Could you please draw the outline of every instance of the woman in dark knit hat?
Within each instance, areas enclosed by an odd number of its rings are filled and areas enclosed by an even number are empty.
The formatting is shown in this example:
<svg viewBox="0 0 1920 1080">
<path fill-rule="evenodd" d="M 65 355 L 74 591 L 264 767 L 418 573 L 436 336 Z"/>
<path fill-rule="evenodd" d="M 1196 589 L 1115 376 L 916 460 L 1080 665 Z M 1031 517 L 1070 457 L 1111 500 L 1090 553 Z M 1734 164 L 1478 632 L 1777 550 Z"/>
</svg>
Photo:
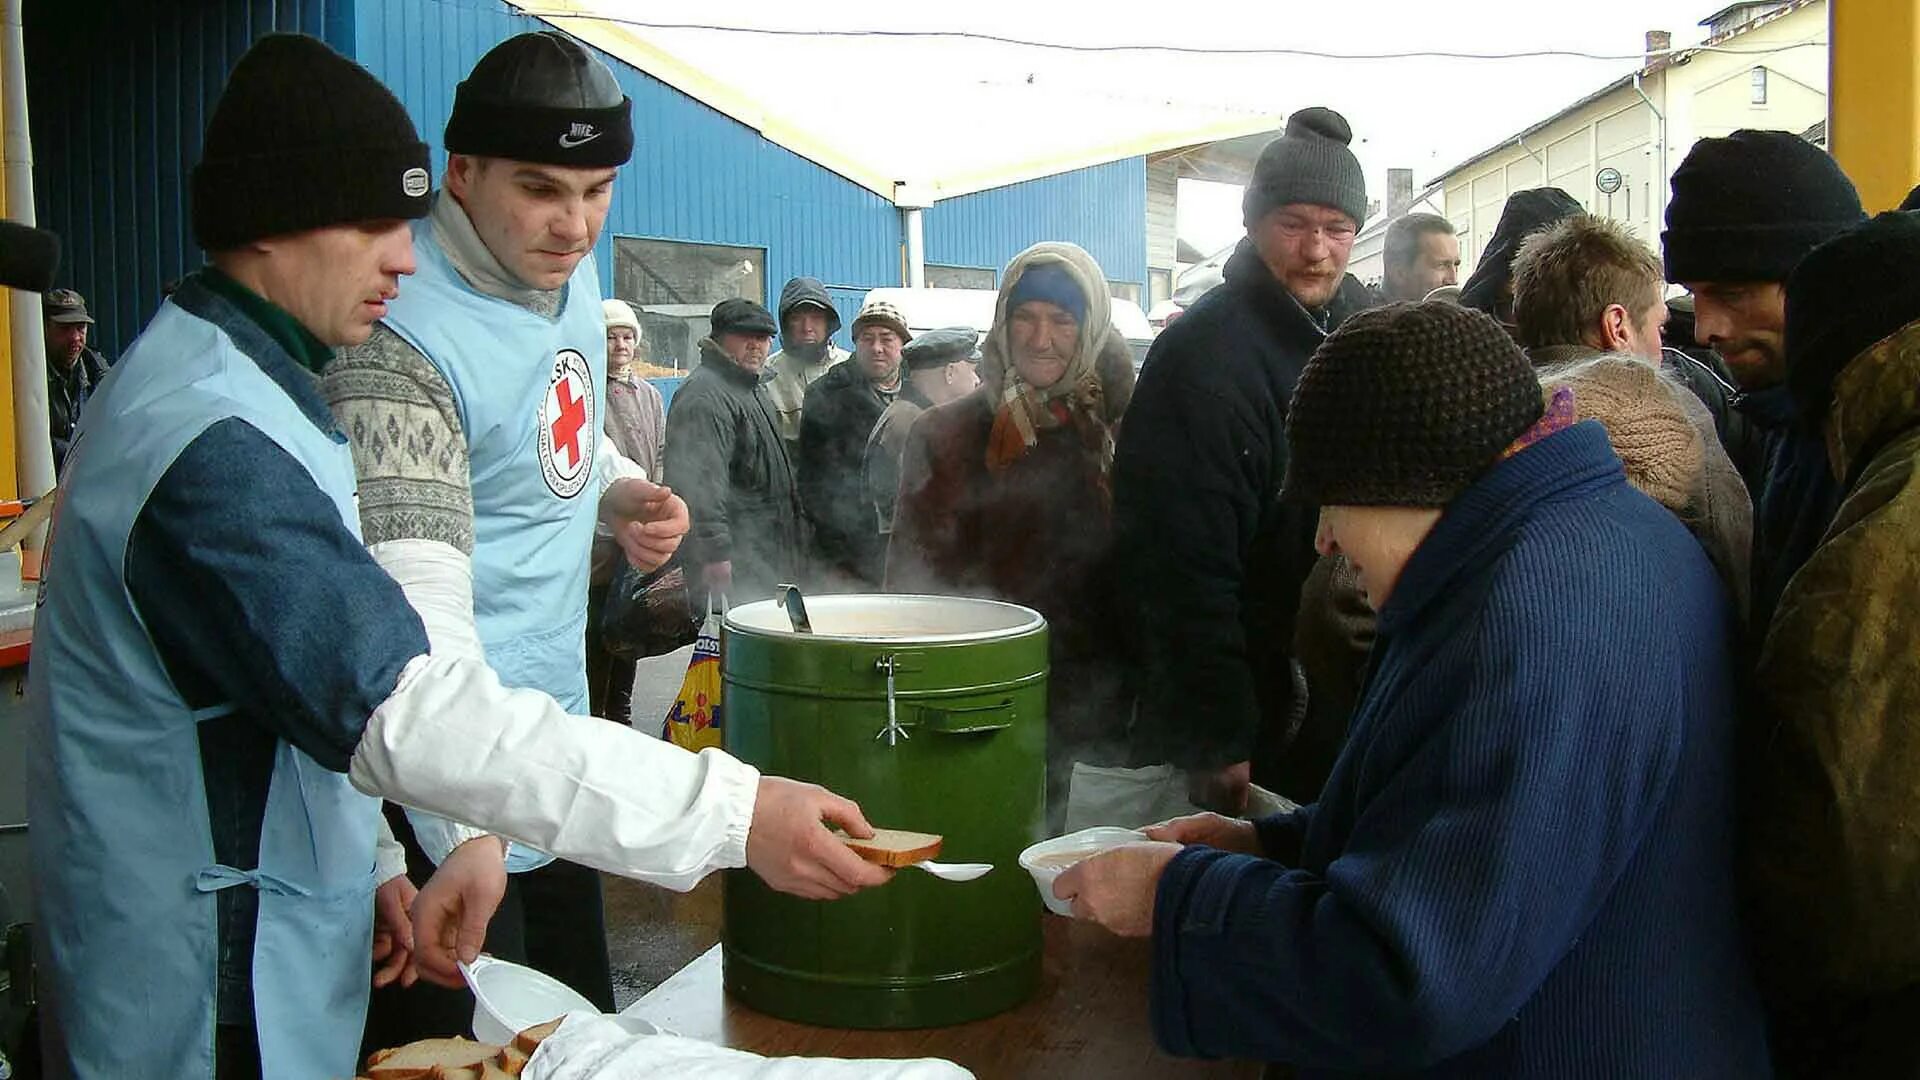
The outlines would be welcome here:
<svg viewBox="0 0 1920 1080">
<path fill-rule="evenodd" d="M 974 392 L 922 414 L 909 431 L 902 456 L 894 527 L 888 543 L 885 584 L 888 591 L 982 596 L 1012 601 L 1038 610 L 1049 621 L 1048 749 L 1048 818 L 1056 828 L 1064 821 L 1067 788 L 1075 760 L 1101 765 L 1123 764 L 1127 703 L 1112 631 L 1118 615 L 1108 564 L 1111 542 L 1111 487 L 1114 437 L 1135 388 L 1131 355 L 1111 322 L 1103 273 L 1089 253 L 1070 243 L 1042 242 L 1015 256 L 1004 271 L 993 323 L 982 344 L 981 383 Z"/>
<path fill-rule="evenodd" d="M 1526 360 L 1493 318 L 1446 303 L 1418 303 L 1361 313 L 1328 338 L 1305 369 L 1290 411 L 1287 498 L 1323 506 L 1317 546 L 1350 559 L 1379 621 L 1371 671 L 1345 747 L 1319 803 L 1250 824 L 1204 814 L 1149 830 L 1154 839 L 1079 864 L 1055 883 L 1079 916 L 1153 939 L 1152 1020 L 1159 1044 L 1178 1054 L 1287 1061 L 1304 1076 L 1753 1078 L 1769 1074 L 1762 1022 L 1737 930 L 1732 879 L 1732 681 L 1726 593 L 1702 548 L 1672 514 L 1630 486 L 1600 424 L 1576 421 L 1568 392 L 1546 404 Z"/>
</svg>

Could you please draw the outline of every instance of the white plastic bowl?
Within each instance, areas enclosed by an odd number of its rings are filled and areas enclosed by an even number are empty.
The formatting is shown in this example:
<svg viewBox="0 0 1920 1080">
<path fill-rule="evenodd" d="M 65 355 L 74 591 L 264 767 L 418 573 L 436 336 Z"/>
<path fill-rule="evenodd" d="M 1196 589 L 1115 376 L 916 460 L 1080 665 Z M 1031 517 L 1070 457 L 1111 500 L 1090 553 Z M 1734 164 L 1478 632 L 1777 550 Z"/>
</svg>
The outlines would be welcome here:
<svg viewBox="0 0 1920 1080">
<path fill-rule="evenodd" d="M 589 1001 L 559 981 L 531 968 L 483 955 L 470 964 L 461 964 L 462 971 L 476 999 L 472 1025 L 474 1037 L 480 1042 L 505 1045 L 520 1031 L 575 1012 L 600 1015 L 599 1010 Z"/>
<path fill-rule="evenodd" d="M 1069 865 L 1050 866 L 1040 865 L 1037 861 L 1048 856 L 1077 855 L 1075 862 L 1118 846 L 1145 841 L 1146 835 L 1138 830 L 1104 826 L 1090 828 L 1040 842 L 1025 849 L 1018 857 L 1018 862 L 1032 877 L 1047 909 L 1052 913 L 1065 916 L 1071 915 L 1070 902 L 1056 897 L 1051 890 L 1055 880 Z"/>
</svg>

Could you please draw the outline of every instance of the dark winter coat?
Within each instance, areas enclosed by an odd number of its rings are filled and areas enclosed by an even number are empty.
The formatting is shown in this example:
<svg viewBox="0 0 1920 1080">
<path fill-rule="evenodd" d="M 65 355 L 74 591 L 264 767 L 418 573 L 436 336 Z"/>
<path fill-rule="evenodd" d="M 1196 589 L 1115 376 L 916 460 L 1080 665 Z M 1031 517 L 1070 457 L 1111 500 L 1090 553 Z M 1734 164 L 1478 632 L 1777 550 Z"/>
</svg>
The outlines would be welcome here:
<svg viewBox="0 0 1920 1080">
<path fill-rule="evenodd" d="M 1141 696 L 1134 734 L 1135 761 L 1211 769 L 1254 758 L 1259 779 L 1256 739 L 1288 718 L 1294 699 L 1289 656 L 1300 586 L 1313 563 L 1317 508 L 1282 505 L 1279 498 L 1287 457 L 1285 418 L 1300 371 L 1321 340 L 1364 302 L 1361 285 L 1349 276 L 1321 317 L 1309 314 L 1273 277 L 1250 244 L 1244 241 L 1227 263 L 1224 284 L 1208 293 L 1157 338 L 1147 358 L 1118 446 L 1114 476 L 1115 554 Z"/>
<path fill-rule="evenodd" d="M 1352 710 L 1360 695 L 1375 632 L 1375 618 L 1349 562 L 1337 555 L 1318 559 L 1303 585 L 1293 642 L 1307 694 L 1297 728 L 1286 741 L 1271 769 L 1269 788 L 1303 805 L 1317 800 L 1345 742 Z"/>
<path fill-rule="evenodd" d="M 775 423 L 773 409 L 757 376 L 738 367 L 710 342 L 702 342 L 702 362 L 676 392 L 667 415 L 665 481 L 688 505 L 692 525 L 681 549 L 692 581 L 698 581 L 700 566 L 731 561 L 733 569 L 732 603 L 768 598 L 776 585 L 797 580 L 803 565 L 803 524 L 793 471 Z"/>
<path fill-rule="evenodd" d="M 1731 405 L 1758 430 L 1764 465 L 1759 489 L 1752 491 L 1754 506 L 1752 577 L 1752 624 L 1756 646 L 1769 625 L 1775 607 L 1792 577 L 1808 559 L 1834 519 L 1843 490 L 1834 477 L 1822 439 L 1800 417 L 1785 384 L 1739 395 Z"/>
<path fill-rule="evenodd" d="M 62 467 L 73 437 L 74 427 L 87 400 L 107 372 L 108 364 L 102 354 L 91 348 L 84 348 L 69 369 L 61 370 L 57 361 L 47 361 L 49 428 L 56 472 Z"/>
<path fill-rule="evenodd" d="M 828 587 L 878 588 L 877 569 L 884 563 L 884 548 L 873 506 L 866 498 L 862 469 L 867 440 L 892 399 L 875 390 L 855 359 L 844 360 L 807 388 L 802 409 L 797 467 L 801 502 L 812 528 L 814 565 Z"/>
<path fill-rule="evenodd" d="M 1745 1080 L 1769 1075 L 1761 1013 L 1740 936 L 1734 887 L 1734 662 L 1724 588 L 1699 544 L 1669 512 L 1628 485 L 1600 425 L 1582 421 L 1497 465 L 1451 504 L 1407 564 L 1381 615 L 1371 670 L 1345 747 L 1318 803 L 1257 823 L 1266 859 L 1192 846 L 1175 855 L 1158 882 L 1153 925 L 1152 1020 L 1157 1040 L 1173 1053 L 1293 1062 L 1303 1077 L 1379 1076 L 1497 1080 L 1639 1077 Z"/>
<path fill-rule="evenodd" d="M 1064 794 L 1065 771 L 1076 757 L 1112 764 L 1123 760 L 1126 717 L 1122 665 L 1113 628 L 1119 608 L 1110 578 L 1110 513 L 1091 457 L 1070 425 L 1041 431 L 1036 445 L 997 476 L 985 464 L 996 404 L 984 386 L 965 397 L 921 414 L 911 427 L 901 465 L 901 481 L 887 563 L 887 591 L 966 595 L 1006 600 L 1037 609 L 1049 622 L 1049 749 L 1056 804 Z M 1134 371 L 1123 339 L 1110 334 L 1096 367 L 1109 401 L 1126 402 Z"/>
<path fill-rule="evenodd" d="M 1796 1077 L 1920 1077 L 1920 797 L 1920 666 L 1914 653 L 1920 638 L 1920 349 L 1920 323 L 1866 349 L 1835 380 L 1828 441 L 1831 471 L 1848 479 L 1837 515 L 1779 599 L 1758 668 L 1760 722 L 1751 727 L 1745 850 L 1753 903 L 1752 935 L 1775 1012 L 1775 1050 Z"/>
<path fill-rule="evenodd" d="M 869 436 L 862 463 L 862 479 L 867 501 L 872 506 L 882 545 L 880 564 L 874 568 L 873 579 L 885 580 L 885 547 L 891 536 L 899 487 L 900 464 L 911 428 L 921 414 L 933 407 L 933 403 L 917 391 L 910 380 L 904 383 L 896 400 L 885 410 Z"/>
</svg>

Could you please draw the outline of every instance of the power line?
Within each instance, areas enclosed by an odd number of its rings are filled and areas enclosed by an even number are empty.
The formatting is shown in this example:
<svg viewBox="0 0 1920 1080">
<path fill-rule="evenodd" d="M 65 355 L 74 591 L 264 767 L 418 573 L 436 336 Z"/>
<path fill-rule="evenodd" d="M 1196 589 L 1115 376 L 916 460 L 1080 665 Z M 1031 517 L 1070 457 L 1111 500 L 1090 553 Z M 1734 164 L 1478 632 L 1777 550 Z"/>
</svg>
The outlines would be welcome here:
<svg viewBox="0 0 1920 1080">
<path fill-rule="evenodd" d="M 1504 60 L 1555 58 L 1607 61 L 1645 60 L 1686 53 L 1713 52 L 1730 55 L 1769 55 L 1797 48 L 1826 45 L 1826 41 L 1815 39 L 1749 49 L 1711 45 L 1686 46 L 1643 52 L 1613 54 L 1567 49 L 1545 49 L 1487 52 L 1444 50 L 1415 50 L 1384 52 L 1342 52 L 1282 46 L 1192 46 L 1157 43 L 1122 43 L 1094 44 L 1039 40 L 969 31 L 865 29 L 831 30 L 733 26 L 715 24 L 655 22 L 575 11 L 546 11 L 522 8 L 525 15 L 551 20 L 572 19 L 610 23 L 641 29 L 667 31 L 697 31 L 778 37 L 966 40 L 1064 52 L 1103 54 L 1108 53 L 1147 52 L 1207 56 L 1257 56 L 1356 61 L 1413 59 Z"/>
</svg>

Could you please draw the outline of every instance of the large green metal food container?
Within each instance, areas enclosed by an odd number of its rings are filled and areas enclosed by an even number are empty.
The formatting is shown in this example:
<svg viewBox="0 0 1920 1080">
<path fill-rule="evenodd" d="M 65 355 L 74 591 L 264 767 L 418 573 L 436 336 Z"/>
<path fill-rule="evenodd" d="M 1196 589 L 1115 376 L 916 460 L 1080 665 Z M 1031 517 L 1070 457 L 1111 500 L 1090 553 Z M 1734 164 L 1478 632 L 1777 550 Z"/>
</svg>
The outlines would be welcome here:
<svg viewBox="0 0 1920 1080">
<path fill-rule="evenodd" d="M 726 989 L 751 1007 L 785 1019 L 833 1027 L 908 1028 L 950 1025 L 992 1015 L 1024 1002 L 1038 984 L 1042 945 L 1039 898 L 1016 856 L 1043 831 L 1047 633 L 1045 621 L 1031 609 L 989 601 L 939 597 L 851 595 L 808 598 L 813 634 L 794 633 L 785 609 L 770 601 L 738 606 L 726 616 L 722 635 L 726 750 L 767 773 L 819 783 L 856 801 L 874 825 L 944 835 L 941 861 L 993 863 L 996 869 L 971 883 L 946 883 L 918 870 L 901 870 L 889 884 L 836 901 L 816 902 L 775 893 L 748 871 L 731 871 L 726 882 L 723 952 Z"/>
</svg>

